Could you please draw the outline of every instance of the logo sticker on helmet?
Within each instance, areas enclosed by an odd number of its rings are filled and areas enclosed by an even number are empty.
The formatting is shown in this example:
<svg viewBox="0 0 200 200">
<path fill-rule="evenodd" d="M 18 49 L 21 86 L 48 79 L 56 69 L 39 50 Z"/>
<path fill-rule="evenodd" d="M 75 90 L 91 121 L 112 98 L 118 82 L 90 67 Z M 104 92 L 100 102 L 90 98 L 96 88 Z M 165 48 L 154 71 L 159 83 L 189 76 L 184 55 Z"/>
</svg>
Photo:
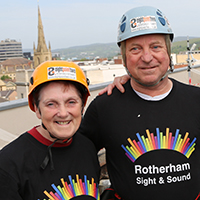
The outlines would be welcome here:
<svg viewBox="0 0 200 200">
<path fill-rule="evenodd" d="M 130 20 L 130 24 L 131 32 L 140 31 L 140 30 L 153 29 L 157 29 L 157 25 L 155 16 L 145 16 L 147 17 L 142 16 L 140 17 L 134 18 Z"/>
<path fill-rule="evenodd" d="M 56 67 L 49 67 L 48 70 L 48 79 L 54 79 L 58 78 L 59 79 L 61 78 L 72 79 L 76 80 L 76 70 L 75 68 L 65 67 L 64 66 L 62 67 L 58 66 L 60 67 L 56 66 L 58 67 L 54 66 Z"/>
</svg>

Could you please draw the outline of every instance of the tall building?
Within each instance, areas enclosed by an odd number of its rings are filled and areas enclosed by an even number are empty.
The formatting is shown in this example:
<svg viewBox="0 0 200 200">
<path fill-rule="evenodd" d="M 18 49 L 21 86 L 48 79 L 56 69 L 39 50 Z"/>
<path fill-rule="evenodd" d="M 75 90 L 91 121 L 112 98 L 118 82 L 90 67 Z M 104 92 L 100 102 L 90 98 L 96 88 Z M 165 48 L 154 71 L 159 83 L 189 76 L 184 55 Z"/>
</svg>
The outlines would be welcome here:
<svg viewBox="0 0 200 200">
<path fill-rule="evenodd" d="M 9 39 L 7 39 L 5 40 L 0 42 L 0 62 L 1 62 L 10 58 L 22 58 L 23 56 L 22 47 L 22 43 L 12 39 L 13 40 Z"/>
<path fill-rule="evenodd" d="M 45 41 L 45 40 L 43 28 L 40 12 L 39 5 L 38 8 L 38 42 L 37 49 L 35 48 L 35 44 L 33 45 L 34 55 L 33 59 L 34 63 L 34 67 L 36 68 L 37 66 L 43 62 L 48 60 L 52 60 L 51 49 L 50 44 L 49 42 L 49 47 L 48 49 Z"/>
</svg>

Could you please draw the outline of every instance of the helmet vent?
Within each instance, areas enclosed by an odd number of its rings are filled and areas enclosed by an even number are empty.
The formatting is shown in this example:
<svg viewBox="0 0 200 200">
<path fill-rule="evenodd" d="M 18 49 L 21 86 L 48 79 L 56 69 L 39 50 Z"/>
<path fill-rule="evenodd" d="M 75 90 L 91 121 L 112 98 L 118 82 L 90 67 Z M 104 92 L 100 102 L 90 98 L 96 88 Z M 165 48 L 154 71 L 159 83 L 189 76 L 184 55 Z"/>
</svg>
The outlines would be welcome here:
<svg viewBox="0 0 200 200">
<path fill-rule="evenodd" d="M 124 32 L 126 27 L 126 23 L 122 23 L 124 24 L 121 24 L 120 29 L 122 33 Z"/>
<path fill-rule="evenodd" d="M 34 79 L 33 81 L 33 77 L 31 77 L 30 80 L 31 85 L 33 85 Z"/>
<path fill-rule="evenodd" d="M 86 78 L 87 85 L 89 86 L 90 82 L 89 78 Z"/>
<path fill-rule="evenodd" d="M 126 20 L 126 16 L 124 15 L 122 18 L 122 22 L 120 23 L 122 23 Z"/>
<path fill-rule="evenodd" d="M 126 25 L 126 21 L 125 23 L 126 19 L 126 17 L 127 16 L 123 15 L 121 21 L 120 29 L 122 33 L 125 31 Z"/>
<path fill-rule="evenodd" d="M 159 20 L 162 25 L 165 26 L 166 22 L 164 18 L 160 17 L 158 17 Z"/>
<path fill-rule="evenodd" d="M 159 10 L 157 10 L 156 14 L 162 17 L 162 12 Z"/>
</svg>

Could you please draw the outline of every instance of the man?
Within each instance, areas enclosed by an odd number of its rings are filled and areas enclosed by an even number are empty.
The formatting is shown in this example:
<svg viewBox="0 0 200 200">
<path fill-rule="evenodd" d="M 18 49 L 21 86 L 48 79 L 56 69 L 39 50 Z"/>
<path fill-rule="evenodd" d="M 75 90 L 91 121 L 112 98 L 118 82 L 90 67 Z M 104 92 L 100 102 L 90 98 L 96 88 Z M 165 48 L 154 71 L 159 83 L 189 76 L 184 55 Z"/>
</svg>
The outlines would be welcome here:
<svg viewBox="0 0 200 200">
<path fill-rule="evenodd" d="M 200 89 L 195 87 L 183 84 L 173 79 L 168 79 L 168 72 L 171 66 L 170 58 L 171 52 L 171 42 L 174 36 L 172 30 L 166 17 L 160 10 L 152 7 L 145 6 L 131 9 L 124 14 L 120 21 L 118 31 L 118 45 L 120 46 L 124 65 L 131 79 L 124 85 L 125 89 L 124 94 L 114 88 L 112 95 L 108 96 L 105 94 L 96 98 L 90 105 L 86 112 L 81 128 L 81 132 L 88 136 L 94 143 L 97 149 L 106 148 L 107 167 L 113 190 L 123 199 L 128 200 L 145 200 L 149 199 L 154 200 L 191 200 L 198 199 L 198 195 L 200 191 L 200 174 L 199 170 L 200 166 L 199 136 L 200 132 Z"/>
</svg>

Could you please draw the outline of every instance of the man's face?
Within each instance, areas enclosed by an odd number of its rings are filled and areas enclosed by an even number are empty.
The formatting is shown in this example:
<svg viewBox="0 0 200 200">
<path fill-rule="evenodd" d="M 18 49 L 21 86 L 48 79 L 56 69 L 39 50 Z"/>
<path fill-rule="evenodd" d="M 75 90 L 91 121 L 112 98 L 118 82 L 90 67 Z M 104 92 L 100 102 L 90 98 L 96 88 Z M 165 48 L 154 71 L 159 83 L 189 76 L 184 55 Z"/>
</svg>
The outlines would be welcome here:
<svg viewBox="0 0 200 200">
<path fill-rule="evenodd" d="M 165 36 L 160 34 L 151 34 L 153 35 L 148 35 L 140 36 L 132 38 L 126 40 L 126 64 L 129 71 L 134 78 L 140 82 L 147 85 L 152 85 L 156 83 L 161 79 L 168 69 L 169 68 L 170 60 L 167 51 L 165 40 Z M 130 81 L 135 82 L 133 79 Z"/>
<path fill-rule="evenodd" d="M 82 114 L 81 115 L 82 109 L 82 101 L 78 94 L 77 89 L 72 84 L 68 85 L 64 85 L 63 83 L 57 82 L 52 82 L 46 86 L 41 89 L 39 98 L 40 98 L 39 104 L 39 108 L 35 108 L 37 117 L 42 120 L 43 123 L 49 132 L 55 137 L 61 139 L 67 139 L 73 136 L 79 127 L 81 122 Z M 43 130 L 41 134 L 48 139 L 52 139 L 47 131 Z"/>
</svg>

